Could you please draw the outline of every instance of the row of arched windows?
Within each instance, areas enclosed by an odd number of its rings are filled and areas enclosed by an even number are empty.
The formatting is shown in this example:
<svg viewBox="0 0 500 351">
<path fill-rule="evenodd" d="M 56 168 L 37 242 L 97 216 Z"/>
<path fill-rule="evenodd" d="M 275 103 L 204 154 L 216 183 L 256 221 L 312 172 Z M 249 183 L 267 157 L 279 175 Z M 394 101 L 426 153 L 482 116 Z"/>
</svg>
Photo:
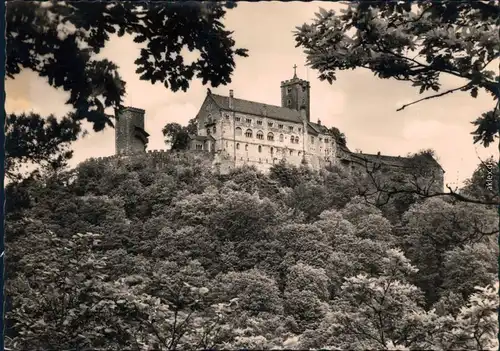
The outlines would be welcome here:
<svg viewBox="0 0 500 351">
<path fill-rule="evenodd" d="M 254 137 L 253 136 L 253 132 L 250 128 L 245 131 L 245 137 L 250 138 Z M 264 140 L 264 134 L 263 132 L 259 130 L 256 134 L 256 138 L 260 140 Z M 298 136 L 291 136 L 291 142 L 294 143 L 298 144 L 300 140 Z M 274 134 L 270 131 L 267 135 L 267 140 L 270 141 L 274 141 Z M 235 130 L 235 135 L 238 136 L 242 136 L 242 129 L 238 127 Z M 279 141 L 282 142 L 284 141 L 284 135 L 280 133 L 279 137 Z"/>
<path fill-rule="evenodd" d="M 275 150 L 272 146 L 270 149 L 270 154 L 273 155 Z M 262 151 L 262 147 L 260 144 L 258 147 L 258 152 L 261 153 Z M 236 149 L 239 150 L 240 148 L 240 143 L 236 143 Z M 292 156 L 294 151 L 295 150 L 289 150 L 289 154 Z M 248 144 L 245 144 L 245 151 L 248 151 Z M 301 151 L 298 151 L 298 156 L 301 156 Z M 277 149 L 278 153 L 280 150 L 281 149 Z M 283 149 L 283 152 L 285 152 L 285 149 Z"/>
</svg>

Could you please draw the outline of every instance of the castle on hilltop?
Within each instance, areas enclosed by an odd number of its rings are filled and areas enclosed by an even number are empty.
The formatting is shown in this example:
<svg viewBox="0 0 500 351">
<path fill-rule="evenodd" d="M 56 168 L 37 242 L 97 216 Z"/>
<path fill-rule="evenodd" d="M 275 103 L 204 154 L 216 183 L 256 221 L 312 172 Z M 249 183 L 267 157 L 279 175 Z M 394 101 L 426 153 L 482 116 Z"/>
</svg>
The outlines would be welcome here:
<svg viewBox="0 0 500 351">
<path fill-rule="evenodd" d="M 305 164 L 314 169 L 318 169 L 331 165 L 339 165 L 351 169 L 375 164 L 387 168 L 408 171 L 410 158 L 367 154 L 351 152 L 331 129 L 324 126 L 319 120 L 315 123 L 311 121 L 310 106 L 310 83 L 297 77 L 295 71 L 292 79 L 281 82 L 281 107 L 237 98 L 231 89 L 228 96 L 214 94 L 208 89 L 207 94 L 195 118 L 197 122 L 197 136 L 192 134 L 189 147 L 191 151 L 203 151 L 213 155 L 215 164 L 222 173 L 243 165 L 252 165 L 264 172 L 269 170 L 272 165 L 282 161 L 295 165 Z M 116 155 L 122 155 L 145 152 L 149 135 L 144 128 L 145 110 L 129 107 L 120 112 L 115 129 Z M 444 171 L 434 158 L 430 156 L 425 158 L 440 188 L 443 189 L 443 177 Z"/>
</svg>

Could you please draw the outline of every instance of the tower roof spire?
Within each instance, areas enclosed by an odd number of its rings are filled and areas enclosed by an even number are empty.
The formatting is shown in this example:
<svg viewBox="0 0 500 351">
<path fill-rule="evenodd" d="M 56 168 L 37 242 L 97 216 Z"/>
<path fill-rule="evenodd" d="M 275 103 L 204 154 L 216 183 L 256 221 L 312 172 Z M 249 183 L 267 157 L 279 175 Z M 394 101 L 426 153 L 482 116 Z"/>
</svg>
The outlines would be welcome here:
<svg viewBox="0 0 500 351">
<path fill-rule="evenodd" d="M 295 63 L 293 67 L 294 69 L 294 74 L 293 78 L 297 78 L 296 70 L 297 66 Z"/>
</svg>

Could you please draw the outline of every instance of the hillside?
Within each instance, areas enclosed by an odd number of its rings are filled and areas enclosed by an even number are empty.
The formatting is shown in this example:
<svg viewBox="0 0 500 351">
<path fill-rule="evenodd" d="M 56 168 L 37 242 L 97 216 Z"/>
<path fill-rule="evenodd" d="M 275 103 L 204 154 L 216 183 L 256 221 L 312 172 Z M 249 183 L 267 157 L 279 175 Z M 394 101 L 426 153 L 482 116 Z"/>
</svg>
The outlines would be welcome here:
<svg viewBox="0 0 500 351">
<path fill-rule="evenodd" d="M 378 194 L 367 195 L 367 176 L 331 167 L 319 172 L 278 164 L 266 176 L 249 167 L 233 170 L 229 175 L 219 176 L 202 155 L 183 153 L 166 156 L 161 168 L 152 166 L 145 155 L 118 162 L 91 159 L 73 171 L 35 177 L 7 189 L 7 243 L 8 347 L 13 350 L 84 350 L 302 349 L 463 349 L 476 350 L 496 348 L 496 309 L 497 251 L 496 238 L 498 218 L 494 207 L 437 197 L 420 199 L 404 193 L 383 204 L 373 200 Z"/>
</svg>

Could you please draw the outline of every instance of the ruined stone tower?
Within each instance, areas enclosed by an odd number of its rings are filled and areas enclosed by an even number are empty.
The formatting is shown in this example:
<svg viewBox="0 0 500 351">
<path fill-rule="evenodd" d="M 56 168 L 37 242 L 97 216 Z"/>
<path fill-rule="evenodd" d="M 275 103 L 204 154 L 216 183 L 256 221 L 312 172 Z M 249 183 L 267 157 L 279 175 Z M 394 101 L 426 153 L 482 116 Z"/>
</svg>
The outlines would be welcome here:
<svg viewBox="0 0 500 351">
<path fill-rule="evenodd" d="M 117 114 L 115 129 L 115 154 L 128 154 L 140 152 L 145 152 L 148 141 L 149 134 L 144 129 L 145 111 L 141 109 L 132 107 L 126 107 Z"/>
<path fill-rule="evenodd" d="M 298 78 L 296 72 L 296 66 L 294 66 L 294 75 L 292 79 L 281 82 L 281 106 L 299 111 L 304 108 L 305 110 L 308 123 L 310 120 L 310 84 L 308 81 L 304 80 Z"/>
</svg>

